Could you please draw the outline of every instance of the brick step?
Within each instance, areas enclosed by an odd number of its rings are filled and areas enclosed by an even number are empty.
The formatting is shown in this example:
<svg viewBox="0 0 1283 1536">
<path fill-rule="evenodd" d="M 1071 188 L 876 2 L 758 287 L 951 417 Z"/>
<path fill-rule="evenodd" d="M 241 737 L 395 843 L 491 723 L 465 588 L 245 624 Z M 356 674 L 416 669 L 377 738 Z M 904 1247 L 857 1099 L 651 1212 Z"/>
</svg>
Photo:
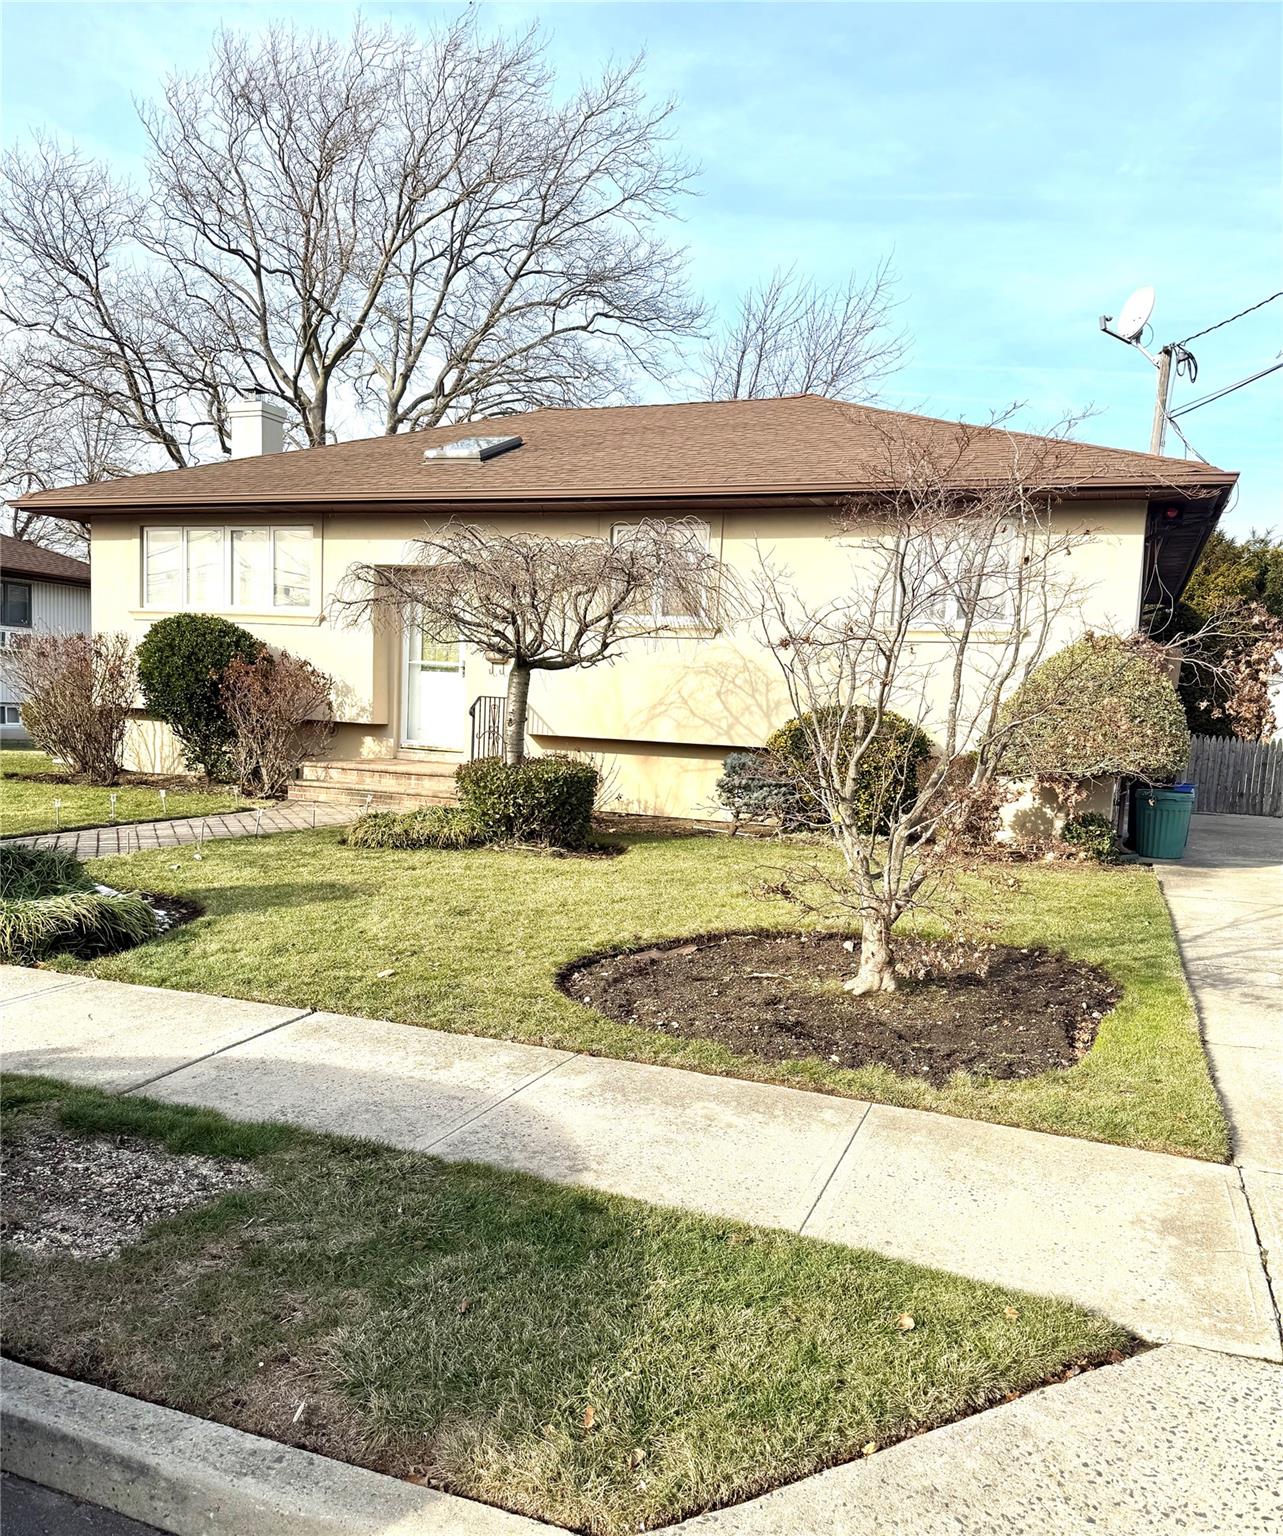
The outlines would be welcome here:
<svg viewBox="0 0 1283 1536">
<path fill-rule="evenodd" d="M 364 806 L 368 798 L 370 809 L 406 811 L 433 805 L 453 805 L 457 801 L 452 785 L 444 784 L 438 791 L 411 791 L 319 782 L 294 781 L 289 787 L 287 799 L 295 804 L 322 803 Z"/>
<path fill-rule="evenodd" d="M 403 794 L 436 794 L 453 790 L 453 779 L 458 760 L 437 760 L 423 759 L 380 762 L 310 761 L 300 765 L 297 782 L 308 785 L 325 784 L 355 788 L 364 791 L 381 790 Z"/>
</svg>

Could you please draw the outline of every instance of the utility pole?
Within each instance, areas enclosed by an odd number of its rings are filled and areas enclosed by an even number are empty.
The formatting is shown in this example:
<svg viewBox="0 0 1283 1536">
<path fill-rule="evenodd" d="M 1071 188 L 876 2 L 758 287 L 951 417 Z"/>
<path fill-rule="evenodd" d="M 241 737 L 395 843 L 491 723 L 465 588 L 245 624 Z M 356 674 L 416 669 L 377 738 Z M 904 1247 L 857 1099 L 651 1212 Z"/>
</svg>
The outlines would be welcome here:
<svg viewBox="0 0 1283 1536">
<path fill-rule="evenodd" d="M 1157 375 L 1157 389 L 1149 452 L 1155 455 L 1162 455 L 1166 427 L 1173 348 L 1169 343 L 1159 350 L 1156 361 Z"/>
</svg>

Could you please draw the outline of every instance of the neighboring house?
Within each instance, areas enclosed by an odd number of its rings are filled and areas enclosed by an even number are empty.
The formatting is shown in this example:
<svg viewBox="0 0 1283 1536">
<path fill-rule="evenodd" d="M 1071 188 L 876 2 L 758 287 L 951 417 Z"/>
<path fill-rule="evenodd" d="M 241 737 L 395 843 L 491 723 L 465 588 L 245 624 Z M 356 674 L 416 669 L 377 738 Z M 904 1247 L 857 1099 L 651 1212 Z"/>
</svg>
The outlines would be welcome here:
<svg viewBox="0 0 1283 1536">
<path fill-rule="evenodd" d="M 91 627 L 90 564 L 27 541 L 0 534 L 0 740 L 6 744 L 28 740 L 20 719 L 21 698 L 4 661 L 4 651 L 37 633 L 88 633 Z"/>
<path fill-rule="evenodd" d="M 353 562 L 404 565 L 424 524 L 452 518 L 568 536 L 604 536 L 644 516 L 698 518 L 722 561 L 751 575 L 763 550 L 790 569 L 798 585 L 817 595 L 832 590 L 834 517 L 852 493 L 876 484 L 884 427 L 930 436 L 955 430 L 949 424 L 799 395 L 783 399 L 548 411 L 284 453 L 279 415 L 258 402 L 239 408 L 230 462 L 34 494 L 22 505 L 89 521 L 95 573 L 94 628 L 142 634 L 158 616 L 188 609 L 226 614 L 272 645 L 306 656 L 338 681 L 337 723 L 328 766 L 304 774 L 356 792 L 425 787 L 425 777 L 491 745 L 506 678 L 483 658 L 378 626 L 346 627 L 329 609 L 329 599 Z M 749 624 L 720 627 L 713 616 L 660 641 L 640 642 L 612 666 L 534 675 L 531 732 L 535 749 L 593 753 L 603 762 L 611 803 L 623 811 L 696 817 L 714 814 L 714 784 L 728 749 L 757 745 L 792 712 L 774 662 Z M 1092 532 L 1072 557 L 1088 598 L 1057 644 L 1088 628 L 1132 631 L 1144 614 L 1180 592 L 1236 478 L 1204 464 L 1076 444 L 1065 458 L 1059 521 Z M 960 479 L 977 484 L 1007 473 L 1022 437 L 990 429 L 980 434 Z M 130 741 L 137 766 L 168 766 L 173 744 L 155 722 L 140 722 Z M 520 444 L 483 459 L 464 439 L 516 437 Z M 458 454 L 425 457 L 425 450 L 454 443 Z"/>
</svg>

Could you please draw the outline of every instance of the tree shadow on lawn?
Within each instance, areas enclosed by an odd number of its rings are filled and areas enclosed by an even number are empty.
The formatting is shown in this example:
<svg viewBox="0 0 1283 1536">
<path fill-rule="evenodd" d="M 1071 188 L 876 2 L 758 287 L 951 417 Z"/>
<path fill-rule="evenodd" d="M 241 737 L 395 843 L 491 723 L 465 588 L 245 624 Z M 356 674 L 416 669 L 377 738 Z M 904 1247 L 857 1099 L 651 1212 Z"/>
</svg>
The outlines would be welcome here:
<svg viewBox="0 0 1283 1536">
<path fill-rule="evenodd" d="M 111 1261 L 11 1259 L 5 1347 L 16 1358 L 302 1447 L 592 1532 L 623 1533 L 745 1498 L 1043 1382 L 1073 1360 L 1100 1359 L 1130 1346 L 1123 1330 L 1064 1306 L 782 1232 L 690 1216 L 474 1163 L 444 1163 L 420 1153 L 237 1120 L 130 1095 L 123 1098 L 34 1081 L 28 1099 L 64 1095 L 63 1120 L 85 1134 L 158 1136 L 173 1152 L 255 1157 L 263 1182 L 165 1222 Z M 363 1098 L 367 1074 L 353 1069 L 330 1102 Z M 514 1145 L 559 1135 L 561 1128 L 531 1123 L 513 1131 Z M 248 1088 L 249 1062 L 232 1067 L 227 1103 Z M 917 1319 L 908 1335 L 895 1325 L 902 1312 Z"/>
</svg>

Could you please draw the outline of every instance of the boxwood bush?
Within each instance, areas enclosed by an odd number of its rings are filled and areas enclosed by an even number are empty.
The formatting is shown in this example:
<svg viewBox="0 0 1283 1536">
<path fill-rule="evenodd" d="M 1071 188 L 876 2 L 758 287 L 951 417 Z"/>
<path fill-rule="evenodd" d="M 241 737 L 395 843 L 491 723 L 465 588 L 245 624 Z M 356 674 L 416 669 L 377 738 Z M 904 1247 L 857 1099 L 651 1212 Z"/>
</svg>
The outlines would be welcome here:
<svg viewBox="0 0 1283 1536">
<path fill-rule="evenodd" d="M 1087 636 L 1041 663 L 1004 707 L 1003 722 L 1011 727 L 1011 742 L 1004 764 L 1005 771 L 1051 780 L 1082 780 L 1125 774 L 1151 783 L 1170 782 L 1187 760 L 1191 741 L 1183 707 L 1173 680 L 1147 655 L 1119 638 Z"/>
<path fill-rule="evenodd" d="M 200 768 L 209 779 L 227 780 L 232 770 L 229 752 L 234 733 L 221 697 L 223 673 L 234 657 L 252 663 L 264 649 L 263 643 L 240 626 L 218 616 L 184 612 L 154 622 L 138 648 L 137 657 L 140 683 L 148 711 L 169 725 L 182 748 L 188 767 Z"/>
<path fill-rule="evenodd" d="M 1107 817 L 1095 812 L 1088 812 L 1068 818 L 1061 830 L 1060 837 L 1063 842 L 1080 851 L 1082 855 L 1101 863 L 1113 863 L 1119 860 L 1119 846 L 1114 827 Z"/>
<path fill-rule="evenodd" d="M 854 799 L 855 826 L 861 832 L 880 832 L 886 829 L 891 816 L 916 795 L 922 771 L 932 755 L 932 743 L 927 734 L 902 716 L 888 711 L 883 716 L 876 735 L 862 758 Z M 767 755 L 795 778 L 801 789 L 804 805 L 819 825 L 824 822 L 816 789 L 817 773 L 811 743 L 816 730 L 828 732 L 841 716 L 841 708 L 835 706 L 790 720 L 766 739 L 765 748 Z M 866 732 L 859 711 L 851 710 L 843 736 L 848 757 Z"/>
<path fill-rule="evenodd" d="M 556 753 L 509 765 L 497 757 L 478 759 L 458 767 L 455 778 L 460 806 L 474 824 L 480 840 L 489 843 L 517 842 L 580 849 L 591 841 L 591 819 L 599 781 L 598 771 L 592 764 Z"/>
</svg>

